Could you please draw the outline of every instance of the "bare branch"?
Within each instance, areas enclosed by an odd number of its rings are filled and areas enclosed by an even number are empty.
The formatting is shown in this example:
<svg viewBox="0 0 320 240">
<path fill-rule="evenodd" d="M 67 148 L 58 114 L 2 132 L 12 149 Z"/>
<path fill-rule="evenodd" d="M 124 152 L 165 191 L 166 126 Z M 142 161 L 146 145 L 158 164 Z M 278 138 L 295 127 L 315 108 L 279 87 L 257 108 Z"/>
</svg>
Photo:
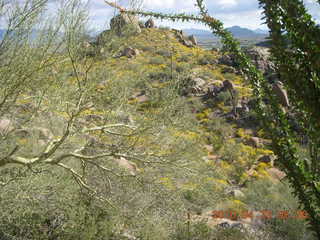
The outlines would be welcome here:
<svg viewBox="0 0 320 240">
<path fill-rule="evenodd" d="M 137 127 L 124 124 L 111 124 L 113 125 L 98 126 L 99 127 L 89 128 L 84 128 L 83 131 L 84 132 L 96 131 L 100 130 L 104 130 L 108 128 L 119 127 L 123 127 L 128 128 L 134 130 L 137 128 Z"/>
<path fill-rule="evenodd" d="M 125 8 L 120 6 L 117 4 L 116 3 L 105 0 L 105 3 L 112 7 L 116 8 L 117 9 L 121 12 L 125 12 L 127 10 Z"/>
<path fill-rule="evenodd" d="M 67 153 L 53 159 L 48 159 L 44 162 L 51 164 L 56 164 L 60 163 L 64 159 L 73 157 L 77 159 L 86 160 L 94 160 L 114 155 L 114 153 L 113 153 L 107 152 L 109 153 L 100 154 L 98 155 L 88 156 L 76 153 Z"/>
<path fill-rule="evenodd" d="M 60 163 L 57 164 L 57 165 L 63 168 L 72 174 L 76 180 L 79 185 L 84 188 L 90 192 L 99 200 L 103 202 L 105 202 L 111 206 L 111 207 L 116 208 L 109 200 L 98 196 L 98 195 L 97 191 L 92 188 L 86 183 L 82 180 L 83 177 L 76 171 L 72 168 L 64 164 Z"/>
</svg>

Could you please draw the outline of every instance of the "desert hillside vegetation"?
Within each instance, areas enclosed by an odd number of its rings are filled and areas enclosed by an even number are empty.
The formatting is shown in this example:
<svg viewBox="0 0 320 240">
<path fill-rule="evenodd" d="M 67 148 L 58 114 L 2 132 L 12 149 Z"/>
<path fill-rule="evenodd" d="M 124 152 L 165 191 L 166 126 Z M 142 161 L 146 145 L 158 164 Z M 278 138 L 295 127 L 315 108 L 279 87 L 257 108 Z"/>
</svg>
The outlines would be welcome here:
<svg viewBox="0 0 320 240">
<path fill-rule="evenodd" d="M 0 0 L 0 17 L 7 20 L 7 29 L 0 42 L 0 226 L 0 239 L 7 240 L 170 240 L 217 240 L 248 239 L 283 240 L 316 239 L 308 228 L 306 216 L 298 216 L 303 212 L 284 172 L 280 170 L 269 133 L 265 131 L 254 109 L 256 98 L 249 81 L 238 67 L 228 50 L 206 50 L 198 46 L 196 39 L 177 30 L 158 26 L 156 19 L 127 21 L 123 13 L 114 17 L 111 27 L 92 40 L 88 35 L 86 7 L 74 0 L 65 0 L 53 16 L 45 15 L 49 1 L 37 0 L 15 5 Z M 256 65 L 272 83 L 274 75 L 268 48 L 252 47 L 245 50 Z M 302 140 L 298 148 L 299 156 L 306 157 L 307 151 Z M 284 111 L 288 110 L 288 98 L 280 98 Z M 223 217 L 214 216 L 219 211 L 224 213 Z"/>
</svg>

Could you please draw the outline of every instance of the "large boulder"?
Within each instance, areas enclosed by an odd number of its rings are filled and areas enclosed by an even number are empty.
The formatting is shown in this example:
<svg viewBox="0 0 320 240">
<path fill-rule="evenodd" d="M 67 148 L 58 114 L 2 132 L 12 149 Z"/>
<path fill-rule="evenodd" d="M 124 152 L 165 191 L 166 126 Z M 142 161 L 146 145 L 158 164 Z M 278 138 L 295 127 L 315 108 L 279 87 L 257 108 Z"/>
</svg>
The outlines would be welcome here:
<svg viewBox="0 0 320 240">
<path fill-rule="evenodd" d="M 225 54 L 227 55 L 222 55 L 218 60 L 218 64 L 221 64 L 226 65 L 231 67 L 235 67 L 237 66 L 234 55 L 232 54 Z"/>
<path fill-rule="evenodd" d="M 121 52 L 119 57 L 124 56 L 129 57 L 127 58 L 131 58 L 135 57 L 140 54 L 139 50 L 138 49 L 130 48 L 132 47 L 128 47 L 126 48 Z"/>
<path fill-rule="evenodd" d="M 190 48 L 194 46 L 194 45 L 190 40 L 184 39 L 182 41 L 183 46 L 184 44 L 185 46 Z"/>
<path fill-rule="evenodd" d="M 272 91 L 276 96 L 280 104 L 285 107 L 289 107 L 290 106 L 289 101 L 286 90 L 285 90 L 283 85 L 280 81 L 276 81 L 272 86 Z"/>
<path fill-rule="evenodd" d="M 274 71 L 274 64 L 269 60 L 270 54 L 270 52 L 268 48 L 255 46 L 246 50 L 245 52 L 251 59 L 258 69 L 264 73 L 266 75 L 272 74 Z"/>
<path fill-rule="evenodd" d="M 195 75 L 192 75 L 188 77 L 188 81 L 184 87 L 184 91 L 183 91 L 185 95 L 192 95 L 192 96 L 200 94 L 199 95 L 207 94 L 206 93 L 207 91 L 206 82 L 205 80 Z"/>
<path fill-rule="evenodd" d="M 126 31 L 130 31 L 132 33 L 141 33 L 141 29 L 139 25 L 139 18 L 136 16 L 130 15 L 123 13 L 120 14 L 112 18 L 110 22 L 110 26 L 111 30 L 115 32 L 117 35 L 122 36 L 123 36 Z"/>
<path fill-rule="evenodd" d="M 175 32 L 176 36 L 176 37 L 179 41 L 181 43 L 186 46 L 191 48 L 197 45 L 197 41 L 195 37 L 193 35 L 189 36 L 186 36 L 182 30 L 171 29 Z"/>
<path fill-rule="evenodd" d="M 206 84 L 206 81 L 201 78 L 197 77 L 197 78 L 192 79 L 192 85 L 193 85 L 192 89 L 195 93 L 202 92 L 203 92 L 205 84 Z"/>
<path fill-rule="evenodd" d="M 155 23 L 153 19 L 151 18 L 147 20 L 145 24 L 145 28 L 155 28 Z"/>
<path fill-rule="evenodd" d="M 193 35 L 192 35 L 188 37 L 188 40 L 191 41 L 193 45 L 198 45 L 198 43 L 196 37 Z"/>
</svg>

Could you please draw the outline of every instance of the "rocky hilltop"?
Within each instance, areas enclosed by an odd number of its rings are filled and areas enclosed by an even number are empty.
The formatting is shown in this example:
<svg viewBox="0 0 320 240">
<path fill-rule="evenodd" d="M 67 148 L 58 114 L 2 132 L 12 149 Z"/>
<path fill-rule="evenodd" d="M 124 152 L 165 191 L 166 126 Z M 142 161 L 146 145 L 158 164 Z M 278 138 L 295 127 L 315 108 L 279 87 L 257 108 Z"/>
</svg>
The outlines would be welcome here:
<svg viewBox="0 0 320 240">
<path fill-rule="evenodd" d="M 286 180 L 286 174 L 279 169 L 276 157 L 271 150 L 270 136 L 263 131 L 254 111 L 255 98 L 248 81 L 239 69 L 232 54 L 215 50 L 205 50 L 199 47 L 196 38 L 175 29 L 159 28 L 153 18 L 141 23 L 138 18 L 122 14 L 111 19 L 111 29 L 103 32 L 93 41 L 83 41 L 74 61 L 65 61 L 63 57 L 59 64 L 43 75 L 50 84 L 45 88 L 50 94 L 43 99 L 43 105 L 28 96 L 34 89 L 27 94 L 19 96 L 14 104 L 14 115 L 0 119 L 0 132 L 2 136 L 9 132 L 22 147 L 21 154 L 32 157 L 45 149 L 51 140 L 63 135 L 64 124 L 71 117 L 77 118 L 69 129 L 71 133 L 58 152 L 64 154 L 72 149 L 77 149 L 67 163 L 75 168 L 59 165 L 68 171 L 73 171 L 73 178 L 63 172 L 44 167 L 30 177 L 31 181 L 18 180 L 10 188 L 28 192 L 31 197 L 24 200 L 6 201 L 17 209 L 25 206 L 19 201 L 32 201 L 38 204 L 30 205 L 30 213 L 42 211 L 46 213 L 46 219 L 39 218 L 30 228 L 40 226 L 39 234 L 51 236 L 55 233 L 63 239 L 76 239 L 76 231 L 87 235 L 89 239 L 152 239 L 156 240 L 173 239 L 302 239 L 310 234 L 306 229 L 304 219 L 295 218 L 299 206 Z M 268 79 L 271 86 L 286 112 L 290 106 L 286 93 L 274 72 L 274 66 L 268 59 L 269 53 L 267 48 L 255 47 L 247 50 L 247 54 Z M 66 114 L 60 109 L 76 107 L 79 89 L 88 94 L 85 106 L 76 116 Z M 72 185 L 74 178 L 89 194 Z M 30 181 L 46 183 L 36 188 L 30 187 Z M 290 211 L 291 217 L 285 218 L 285 211 Z M 33 121 L 24 121 L 27 115 Z M 81 176 L 75 174 L 74 169 L 78 170 Z M 47 170 L 52 175 L 43 175 Z M 78 69 L 75 60 L 81 65 Z M 37 84 L 37 90 L 43 85 Z M 81 209 L 75 212 L 71 209 Z"/>
</svg>

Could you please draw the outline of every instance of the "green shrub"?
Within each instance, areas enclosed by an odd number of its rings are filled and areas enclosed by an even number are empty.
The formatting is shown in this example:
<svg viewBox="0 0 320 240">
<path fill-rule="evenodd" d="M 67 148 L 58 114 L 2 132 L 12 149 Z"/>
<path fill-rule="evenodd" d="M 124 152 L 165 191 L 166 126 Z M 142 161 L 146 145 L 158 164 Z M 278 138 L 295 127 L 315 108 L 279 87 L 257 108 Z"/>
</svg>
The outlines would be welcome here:
<svg viewBox="0 0 320 240">
<path fill-rule="evenodd" d="M 288 211 L 291 216 L 296 214 L 300 207 L 297 199 L 292 193 L 292 189 L 289 185 L 287 181 L 280 182 L 276 184 L 267 179 L 263 179 L 259 180 L 250 182 L 244 192 L 245 196 L 242 201 L 257 211 L 270 210 L 273 212 L 273 218 L 266 220 L 266 226 L 263 228 L 268 232 L 272 233 L 279 239 L 288 240 L 311 239 L 315 239 L 311 237 L 311 231 L 307 230 L 308 227 L 306 221 L 301 219 L 287 218 L 289 219 L 278 219 L 277 214 L 281 211 Z"/>
<path fill-rule="evenodd" d="M 224 103 L 226 106 L 231 100 L 231 96 L 229 92 L 230 91 L 224 91 L 222 92 L 221 92 L 216 96 L 215 101 L 218 103 Z"/>
<path fill-rule="evenodd" d="M 159 65 L 162 64 L 166 64 L 166 60 L 161 56 L 155 56 L 157 57 L 153 57 L 149 59 L 149 64 Z"/>
<path fill-rule="evenodd" d="M 215 56 L 211 55 L 207 54 L 209 55 L 205 55 L 198 60 L 198 64 L 201 65 L 208 65 L 208 64 L 212 65 L 217 64 L 217 60 Z"/>
<path fill-rule="evenodd" d="M 138 47 L 136 47 L 144 51 L 149 52 L 154 52 L 154 47 L 150 46 L 143 45 Z"/>
<path fill-rule="evenodd" d="M 163 49 L 159 50 L 155 53 L 157 54 L 164 57 L 170 57 L 172 55 L 171 51 Z"/>
<path fill-rule="evenodd" d="M 182 62 L 189 62 L 192 56 L 192 54 L 185 54 L 181 55 L 181 56 L 177 58 L 177 61 Z"/>
</svg>

